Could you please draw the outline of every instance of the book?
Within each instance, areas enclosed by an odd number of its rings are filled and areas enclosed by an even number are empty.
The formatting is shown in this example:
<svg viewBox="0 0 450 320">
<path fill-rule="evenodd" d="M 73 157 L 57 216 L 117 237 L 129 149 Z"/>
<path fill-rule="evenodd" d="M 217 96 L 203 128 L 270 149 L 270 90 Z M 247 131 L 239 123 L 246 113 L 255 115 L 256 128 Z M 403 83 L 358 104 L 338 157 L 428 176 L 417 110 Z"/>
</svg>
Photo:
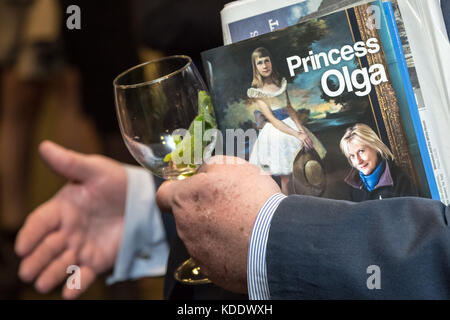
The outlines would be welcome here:
<svg viewBox="0 0 450 320">
<path fill-rule="evenodd" d="M 404 128 L 411 128 L 411 130 L 405 130 L 406 137 L 408 142 L 410 151 L 416 155 L 413 159 L 416 166 L 423 166 L 425 169 L 418 172 L 425 173 L 426 177 L 419 177 L 419 180 L 427 179 L 429 185 L 432 198 L 441 200 L 446 198 L 440 195 L 433 169 L 430 153 L 427 147 L 425 132 L 420 119 L 417 101 L 409 73 L 415 73 L 414 63 L 411 58 L 409 72 L 397 23 L 401 24 L 401 17 L 395 15 L 393 6 L 391 1 L 384 1 L 381 5 L 380 25 L 378 29 L 386 56 L 389 70 L 392 80 L 392 85 L 396 94 L 403 123 L 406 124 Z M 420 86 L 416 83 L 416 90 L 420 90 Z M 405 49 L 408 50 L 408 44 L 405 42 Z"/>
<path fill-rule="evenodd" d="M 231 143 L 235 155 L 251 160 L 255 145 L 264 139 L 262 129 L 258 129 L 259 106 L 254 102 L 259 93 L 252 89 L 253 74 L 251 57 L 256 48 L 264 48 L 270 53 L 272 66 L 280 74 L 278 86 L 288 93 L 285 98 L 302 120 L 305 129 L 312 138 L 317 161 L 323 168 L 327 183 L 320 185 L 321 190 L 308 189 L 312 194 L 337 199 L 348 199 L 348 194 L 344 179 L 350 168 L 348 161 L 339 148 L 339 143 L 347 128 L 359 122 L 368 125 L 394 154 L 396 161 L 408 175 L 423 197 L 433 197 L 434 176 L 425 172 L 429 166 L 424 165 L 423 148 L 413 148 L 415 143 L 409 143 L 407 133 L 412 133 L 416 139 L 417 130 L 411 121 L 404 121 L 403 112 L 412 120 L 410 105 L 400 107 L 393 81 L 403 84 L 400 79 L 391 76 L 392 68 L 388 65 L 387 54 L 395 57 L 394 40 L 389 40 L 390 48 L 381 40 L 391 34 L 381 35 L 377 27 L 372 27 L 367 23 L 371 5 L 375 4 L 383 8 L 381 0 L 370 4 L 363 4 L 307 21 L 276 31 L 204 52 L 202 56 L 219 126 L 225 138 L 224 144 L 228 148 Z M 279 172 L 267 171 L 275 176 L 290 176 L 289 185 L 293 184 L 296 176 L 293 170 L 289 173 L 280 168 Z M 235 145 L 237 131 L 248 134 L 241 145 Z M 283 162 L 284 153 L 280 152 L 277 156 Z M 288 156 L 288 163 L 293 160 Z"/>
<path fill-rule="evenodd" d="M 235 1 L 227 4 L 221 12 L 221 16 L 224 44 L 228 44 L 274 31 L 297 23 L 299 18 L 316 11 L 322 1 L 298 0 L 266 1 L 256 0 L 247 0 L 245 1 Z"/>
<path fill-rule="evenodd" d="M 403 122 L 408 122 L 407 128 L 412 128 L 405 132 L 411 153 L 421 156 L 412 158 L 416 166 L 424 166 L 424 171 L 419 172 L 425 176 L 418 177 L 421 181 L 427 178 L 433 200 L 438 199 L 445 203 L 450 203 L 448 187 L 450 182 L 450 173 L 444 161 L 448 156 L 447 152 L 448 148 L 442 138 L 450 134 L 443 122 L 438 125 L 439 120 L 446 119 L 448 106 L 445 102 L 441 102 L 441 106 L 436 106 L 436 97 L 429 97 L 425 103 L 416 70 L 412 53 L 401 14 L 396 0 L 392 1 L 385 0 L 383 4 L 372 2 L 371 6 L 380 6 L 381 10 L 377 11 L 380 22 L 378 27 L 382 42 L 387 52 L 388 66 L 390 70 L 390 75 L 395 78 L 392 84 L 396 93 Z M 431 41 L 427 34 L 436 34 L 442 38 L 436 43 L 441 47 L 431 52 L 437 64 L 441 66 L 446 64 L 438 56 L 445 57 L 448 50 L 448 39 L 443 39 L 442 35 L 445 35 L 445 28 L 441 22 L 445 18 L 446 10 L 445 4 L 434 0 L 424 3 L 413 0 L 399 0 L 407 12 L 405 16 L 408 24 L 416 28 L 420 26 L 421 32 L 410 32 L 413 38 L 418 34 L 428 39 L 415 40 L 417 47 L 422 43 Z M 353 5 L 370 2 L 353 0 L 331 1 L 325 0 L 321 1 L 312 1 L 318 6 L 311 12 L 296 10 L 301 13 L 297 22 L 307 21 Z M 246 29 L 255 29 L 260 24 L 267 23 L 266 14 L 256 14 L 254 16 L 248 17 L 238 23 L 246 22 Z M 425 68 L 427 63 L 417 48 L 414 52 L 423 65 L 421 73 L 422 84 L 427 87 L 429 82 L 424 74 L 428 72 L 442 77 L 442 73 L 435 69 L 431 71 Z M 268 12 L 273 16 L 284 13 L 289 15 L 288 6 Z M 423 25 L 428 25 L 427 29 L 434 29 L 437 31 L 423 32 Z M 256 7 L 259 1 L 248 1 L 247 7 L 251 4 Z M 444 113 L 444 117 L 436 120 L 436 115 Z M 292 25 L 296 23 L 293 18 L 288 21 Z M 441 91 L 439 97 L 445 97 L 445 92 Z M 437 23 L 423 23 L 431 20 Z M 444 80 L 444 85 L 449 82 Z M 428 89 L 427 93 L 433 91 Z M 295 8 L 295 4 L 290 7 Z M 265 32 L 269 32 L 266 27 Z"/>
<path fill-rule="evenodd" d="M 225 45 L 243 40 L 294 25 L 303 20 L 325 15 L 337 10 L 341 10 L 346 7 L 356 5 L 354 4 L 368 2 L 371 0 L 288 0 L 276 1 L 254 0 L 234 1 L 226 5 L 221 12 L 221 19 L 224 43 Z"/>
<path fill-rule="evenodd" d="M 450 119 L 450 73 L 450 62 L 448 58 L 450 54 L 450 46 L 444 20 L 444 15 L 439 0 L 422 1 L 412 0 L 400 0 L 392 2 L 395 10 L 397 25 L 405 24 L 401 39 L 403 47 L 410 51 L 406 54 L 408 68 L 418 106 L 420 119 L 425 136 L 435 178 L 441 201 L 446 204 L 450 203 L 450 164 L 447 160 L 450 156 L 450 142 L 447 137 L 450 136 L 450 130 L 448 126 Z"/>
</svg>

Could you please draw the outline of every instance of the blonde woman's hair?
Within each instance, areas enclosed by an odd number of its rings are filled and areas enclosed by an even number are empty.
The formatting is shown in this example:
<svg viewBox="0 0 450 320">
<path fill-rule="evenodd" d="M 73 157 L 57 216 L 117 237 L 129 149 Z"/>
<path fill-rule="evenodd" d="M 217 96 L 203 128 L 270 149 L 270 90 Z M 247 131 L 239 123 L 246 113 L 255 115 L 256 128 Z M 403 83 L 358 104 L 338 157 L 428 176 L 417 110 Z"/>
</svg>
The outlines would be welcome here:
<svg viewBox="0 0 450 320">
<path fill-rule="evenodd" d="M 251 86 L 255 88 L 260 88 L 264 85 L 262 76 L 259 73 L 257 69 L 256 63 L 256 59 L 264 57 L 269 57 L 271 61 L 272 65 L 272 71 L 271 76 L 270 74 L 271 79 L 275 85 L 280 86 L 281 84 L 281 80 L 279 74 L 276 69 L 271 55 L 269 51 L 265 48 L 263 47 L 259 47 L 253 51 L 252 56 L 251 55 L 252 62 L 253 78 Z"/>
<path fill-rule="evenodd" d="M 358 123 L 351 127 L 347 128 L 345 133 L 340 142 L 340 148 L 347 158 L 350 164 L 352 164 L 349 158 L 348 145 L 352 140 L 360 144 L 371 148 L 377 151 L 377 152 L 383 159 L 390 160 L 394 160 L 394 156 L 388 147 L 383 143 L 375 132 L 366 124 Z"/>
</svg>

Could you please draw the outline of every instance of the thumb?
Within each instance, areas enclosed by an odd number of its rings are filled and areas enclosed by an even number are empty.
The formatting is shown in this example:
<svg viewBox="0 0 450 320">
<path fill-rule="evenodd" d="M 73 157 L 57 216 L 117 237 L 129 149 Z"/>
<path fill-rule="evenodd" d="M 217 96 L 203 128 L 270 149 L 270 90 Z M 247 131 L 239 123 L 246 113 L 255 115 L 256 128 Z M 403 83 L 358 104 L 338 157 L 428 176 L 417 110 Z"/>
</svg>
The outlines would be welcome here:
<svg viewBox="0 0 450 320">
<path fill-rule="evenodd" d="M 167 180 L 161 185 L 157 191 L 156 196 L 156 202 L 161 212 L 173 213 L 173 207 L 179 207 L 184 200 L 188 200 L 195 197 L 196 191 L 197 190 L 205 189 L 205 181 L 209 181 L 208 180 L 209 175 L 204 172 L 200 172 L 188 178 L 181 180 Z"/>
<path fill-rule="evenodd" d="M 87 180 L 94 175 L 96 167 L 89 161 L 88 156 L 65 148 L 57 144 L 50 141 L 45 141 L 40 144 L 39 149 L 40 154 L 47 166 L 58 174 L 70 180 L 81 182 Z"/>
<path fill-rule="evenodd" d="M 177 186 L 178 181 L 170 180 L 166 180 L 158 189 L 156 195 L 156 202 L 161 212 L 165 212 L 170 213 L 172 212 L 172 208 L 174 193 L 174 188 L 176 184 Z"/>
</svg>

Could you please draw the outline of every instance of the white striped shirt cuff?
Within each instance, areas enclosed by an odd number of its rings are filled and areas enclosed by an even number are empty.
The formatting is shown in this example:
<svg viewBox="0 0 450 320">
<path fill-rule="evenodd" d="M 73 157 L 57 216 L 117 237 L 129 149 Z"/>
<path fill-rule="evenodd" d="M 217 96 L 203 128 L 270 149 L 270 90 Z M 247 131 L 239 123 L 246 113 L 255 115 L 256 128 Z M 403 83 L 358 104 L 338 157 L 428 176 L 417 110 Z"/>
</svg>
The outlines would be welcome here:
<svg viewBox="0 0 450 320">
<path fill-rule="evenodd" d="M 272 217 L 281 201 L 286 197 L 284 194 L 278 193 L 270 197 L 262 207 L 258 214 L 253 228 L 249 246 L 247 274 L 249 299 L 254 300 L 270 300 L 270 295 L 267 276 L 266 257 L 266 249 Z"/>
</svg>

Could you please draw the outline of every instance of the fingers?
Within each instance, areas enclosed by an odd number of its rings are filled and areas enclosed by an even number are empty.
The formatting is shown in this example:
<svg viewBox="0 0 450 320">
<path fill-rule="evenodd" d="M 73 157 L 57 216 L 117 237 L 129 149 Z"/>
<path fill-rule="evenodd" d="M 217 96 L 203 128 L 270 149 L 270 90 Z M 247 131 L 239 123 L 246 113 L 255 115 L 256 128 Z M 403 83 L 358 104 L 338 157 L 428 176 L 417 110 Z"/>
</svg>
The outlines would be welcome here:
<svg viewBox="0 0 450 320">
<path fill-rule="evenodd" d="M 66 149 L 50 141 L 45 141 L 40 144 L 39 149 L 41 156 L 48 166 L 57 173 L 68 179 L 76 181 L 85 181 L 95 173 L 96 169 L 89 160 L 88 156 L 82 154 L 77 152 Z"/>
<path fill-rule="evenodd" d="M 312 140 L 311 139 L 307 139 L 306 141 L 305 139 L 305 145 L 307 149 L 308 150 L 312 150 L 313 148 Z"/>
<path fill-rule="evenodd" d="M 215 156 L 210 158 L 207 162 L 202 165 L 195 175 L 186 179 L 178 181 L 166 181 L 160 186 L 156 194 L 156 203 L 162 212 L 172 212 L 174 205 L 176 206 L 180 199 L 179 195 L 180 191 L 183 191 L 183 198 L 189 195 L 195 196 L 196 192 L 200 190 L 204 191 L 210 181 L 209 177 L 213 174 L 218 174 L 227 177 L 231 169 L 232 170 L 242 170 L 247 174 L 260 174 L 260 168 L 254 165 L 252 165 L 243 159 L 237 157 L 223 156 Z"/>
<path fill-rule="evenodd" d="M 43 294 L 47 293 L 62 283 L 64 283 L 62 294 L 64 299 L 75 299 L 85 291 L 96 278 L 96 273 L 93 269 L 86 266 L 76 266 L 77 260 L 75 252 L 72 250 L 65 250 L 44 269 L 35 282 L 35 287 L 37 291 Z M 69 266 L 74 266 L 74 269 L 69 269 Z"/>
<path fill-rule="evenodd" d="M 76 298 L 84 292 L 92 283 L 95 280 L 96 276 L 96 272 L 90 268 L 89 267 L 81 266 L 81 267 L 79 271 L 80 280 L 79 278 L 80 285 L 79 287 L 75 286 L 71 286 L 65 285 L 62 291 L 62 295 L 64 299 L 74 299 Z"/>
<path fill-rule="evenodd" d="M 29 254 L 40 242 L 43 239 L 50 233 L 58 228 L 60 224 L 60 209 L 57 202 L 50 200 L 39 207 L 33 212 L 29 216 L 17 236 L 15 246 L 15 251 L 18 256 L 23 257 Z"/>
<path fill-rule="evenodd" d="M 65 247 L 65 236 L 62 232 L 58 232 L 50 235 L 28 256 L 23 260 L 19 268 L 19 276 L 22 280 L 26 282 L 30 282 L 36 278 L 51 262 L 61 254 Z"/>
<path fill-rule="evenodd" d="M 308 135 L 308 144 L 310 149 L 313 149 L 314 145 L 313 141 Z"/>
<path fill-rule="evenodd" d="M 47 293 L 60 284 L 68 277 L 67 268 L 72 265 L 76 265 L 76 258 L 75 253 L 71 250 L 66 250 L 61 254 L 48 265 L 38 277 L 35 283 L 35 287 L 39 292 L 44 294 Z"/>
<path fill-rule="evenodd" d="M 313 149 L 313 142 L 311 138 L 310 138 L 308 134 L 307 136 L 305 133 L 305 135 L 302 139 L 301 137 L 301 141 L 306 150 L 310 150 Z"/>
</svg>

